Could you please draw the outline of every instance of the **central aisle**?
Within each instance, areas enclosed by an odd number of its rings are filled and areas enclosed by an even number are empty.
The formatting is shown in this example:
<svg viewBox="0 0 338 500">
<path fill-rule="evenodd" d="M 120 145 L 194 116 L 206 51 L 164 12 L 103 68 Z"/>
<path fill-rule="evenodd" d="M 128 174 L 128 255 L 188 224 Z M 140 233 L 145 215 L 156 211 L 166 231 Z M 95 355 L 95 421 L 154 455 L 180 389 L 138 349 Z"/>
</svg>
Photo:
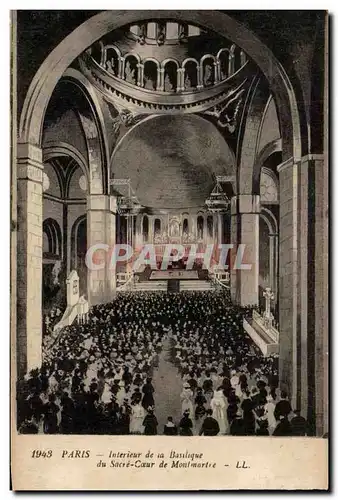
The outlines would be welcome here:
<svg viewBox="0 0 338 500">
<path fill-rule="evenodd" d="M 159 423 L 158 430 L 158 434 L 163 434 L 163 429 L 168 416 L 172 416 L 175 423 L 178 424 L 181 418 L 181 407 L 180 394 L 182 390 L 182 380 L 177 369 L 170 360 L 171 339 L 166 338 L 163 343 L 163 347 L 159 357 L 159 365 L 158 370 L 155 370 L 153 376 L 153 384 L 155 391 L 154 397 L 155 401 L 155 414 Z"/>
</svg>

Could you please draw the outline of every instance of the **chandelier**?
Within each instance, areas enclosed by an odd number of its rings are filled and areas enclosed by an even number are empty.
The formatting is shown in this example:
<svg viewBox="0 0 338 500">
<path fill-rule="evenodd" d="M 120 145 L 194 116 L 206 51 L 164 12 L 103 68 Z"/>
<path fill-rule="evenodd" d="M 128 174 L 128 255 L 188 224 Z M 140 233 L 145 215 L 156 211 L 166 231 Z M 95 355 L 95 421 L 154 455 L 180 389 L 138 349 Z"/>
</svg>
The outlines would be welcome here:
<svg viewBox="0 0 338 500">
<path fill-rule="evenodd" d="M 142 207 L 138 199 L 131 186 L 130 179 L 114 179 L 110 180 L 110 185 L 117 186 L 127 186 L 127 191 L 128 191 L 127 195 L 117 196 L 117 211 L 120 216 L 129 217 L 135 216 L 141 211 Z"/>
<path fill-rule="evenodd" d="M 220 182 L 221 182 L 221 178 L 217 176 L 216 179 L 216 183 L 210 195 L 205 202 L 207 208 L 209 212 L 214 213 L 223 213 L 227 212 L 230 205 L 230 201 L 228 197 L 222 188 Z"/>
<path fill-rule="evenodd" d="M 117 210 L 118 214 L 126 217 L 133 216 L 137 215 L 141 210 L 142 206 L 138 201 L 136 196 L 127 197 L 123 196 L 117 198 Z"/>
</svg>

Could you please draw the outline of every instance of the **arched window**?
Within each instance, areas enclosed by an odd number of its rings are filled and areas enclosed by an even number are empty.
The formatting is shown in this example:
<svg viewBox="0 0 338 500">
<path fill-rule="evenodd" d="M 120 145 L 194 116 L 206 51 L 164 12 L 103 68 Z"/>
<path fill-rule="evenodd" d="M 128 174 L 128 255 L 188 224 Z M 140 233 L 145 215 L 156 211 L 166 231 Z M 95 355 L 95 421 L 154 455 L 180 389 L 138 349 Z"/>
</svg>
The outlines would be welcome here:
<svg viewBox="0 0 338 500">
<path fill-rule="evenodd" d="M 48 257 L 61 258 L 61 243 L 62 239 L 60 226 L 57 221 L 51 218 L 43 220 L 43 250 L 44 254 L 48 254 Z"/>
<path fill-rule="evenodd" d="M 144 66 L 144 88 L 150 90 L 156 90 L 157 86 L 157 75 L 158 65 L 153 61 L 145 61 Z"/>
<path fill-rule="evenodd" d="M 119 55 L 114 47 L 107 47 L 106 50 L 105 68 L 107 71 L 115 76 L 119 76 L 119 66 L 120 64 Z"/>
<path fill-rule="evenodd" d="M 75 269 L 79 272 L 80 268 L 82 269 L 85 265 L 85 257 L 87 249 L 87 220 L 85 215 L 78 218 L 74 223 L 72 227 L 71 234 L 71 268 Z"/>
<path fill-rule="evenodd" d="M 203 71 L 203 87 L 207 87 L 214 84 L 215 80 L 215 70 L 214 61 L 212 57 L 206 57 L 203 61 L 202 65 Z"/>
<path fill-rule="evenodd" d="M 230 76 L 229 73 L 229 50 L 227 49 L 221 49 L 218 54 L 218 60 L 220 64 L 220 79 L 221 81 L 226 79 Z"/>
<path fill-rule="evenodd" d="M 161 220 L 157 218 L 156 218 L 154 222 L 154 234 L 155 236 L 160 234 L 161 230 Z"/>
<path fill-rule="evenodd" d="M 164 81 L 164 90 L 167 92 L 176 92 L 177 86 L 177 71 L 178 67 L 177 64 L 173 61 L 169 61 L 165 64 Z"/>
<path fill-rule="evenodd" d="M 185 67 L 184 82 L 184 89 L 187 90 L 192 89 L 196 89 L 198 84 L 197 69 L 197 63 L 194 61 L 187 61 L 184 67 Z"/>
<path fill-rule="evenodd" d="M 207 218 L 207 229 L 208 237 L 213 237 L 213 216 L 209 215 Z"/>
<path fill-rule="evenodd" d="M 125 64 L 124 77 L 127 82 L 137 85 L 138 72 L 138 68 L 137 67 L 138 61 L 136 57 L 132 55 L 128 55 L 125 60 Z"/>
<path fill-rule="evenodd" d="M 200 239 L 198 240 L 203 239 L 204 233 L 204 219 L 201 215 L 197 217 L 197 238 Z"/>
<path fill-rule="evenodd" d="M 189 223 L 187 218 L 186 217 L 183 221 L 183 234 L 188 234 L 189 232 Z"/>
<path fill-rule="evenodd" d="M 99 64 L 103 63 L 102 62 L 103 55 L 102 51 L 103 47 L 101 43 L 100 42 L 96 42 L 91 48 L 91 57 Z"/>
<path fill-rule="evenodd" d="M 143 218 L 142 225 L 142 230 L 143 242 L 148 242 L 149 236 L 149 220 L 147 215 L 146 214 Z"/>
</svg>

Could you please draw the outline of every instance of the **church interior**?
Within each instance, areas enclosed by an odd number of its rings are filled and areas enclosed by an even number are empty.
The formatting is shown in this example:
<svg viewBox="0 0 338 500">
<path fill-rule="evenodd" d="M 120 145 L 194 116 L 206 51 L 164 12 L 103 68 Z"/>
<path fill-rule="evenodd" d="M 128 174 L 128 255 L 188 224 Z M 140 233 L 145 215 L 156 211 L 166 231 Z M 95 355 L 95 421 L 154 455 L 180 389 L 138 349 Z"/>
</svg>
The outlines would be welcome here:
<svg viewBox="0 0 338 500">
<path fill-rule="evenodd" d="M 220 349 L 223 373 L 211 357 L 204 375 L 216 372 L 211 407 L 224 378 L 239 377 L 244 357 L 259 354 L 277 379 L 274 387 L 286 392 L 292 406 L 307 422 L 309 435 L 322 436 L 328 432 L 328 172 L 326 156 L 325 11 L 17 11 L 16 28 L 17 39 L 14 122 L 12 197 L 12 282 L 17 284 L 13 291 L 12 325 L 16 336 L 17 381 L 20 386 L 30 373 L 42 383 L 52 378 L 59 388 L 62 383 L 45 364 L 83 336 L 82 348 L 90 356 L 92 343 L 100 336 L 98 324 L 111 324 L 110 336 L 118 338 L 120 321 L 126 340 L 105 344 L 113 369 L 116 348 L 122 358 L 122 378 L 127 386 L 126 344 L 134 344 L 125 319 L 130 317 L 128 302 L 137 310 L 148 310 L 156 329 L 145 334 L 144 346 L 137 338 L 131 358 L 149 342 L 152 368 L 155 399 L 143 397 L 162 423 L 156 404 L 156 394 L 166 417 L 172 413 L 178 420 L 187 410 L 195 414 L 194 408 L 179 401 L 181 388 L 191 390 L 200 373 L 185 367 L 205 355 L 203 341 L 195 353 L 195 335 L 185 342 L 187 326 L 179 333 L 180 313 L 210 330 L 209 352 Z M 164 248 L 171 244 L 204 253 L 208 245 L 245 245 L 243 260 L 252 266 L 244 271 L 232 266 L 232 250 L 227 260 L 226 272 L 211 261 L 209 268 L 195 263 L 192 271 L 185 271 L 186 257 L 171 263 L 172 276 L 160 270 Z M 154 246 L 159 271 L 150 271 L 148 265 L 135 272 L 128 260 L 112 271 L 108 266 L 89 268 L 85 259 L 89 247 L 105 244 L 110 252 L 117 244 L 130 246 L 137 258 L 145 244 Z M 46 404 L 63 406 L 61 421 L 65 430 L 73 421 L 64 408 L 72 406 L 56 394 Z M 161 393 L 158 369 L 178 389 L 171 399 Z M 106 385 L 112 369 L 103 364 L 92 376 L 89 394 L 97 380 Z M 231 345 L 221 340 L 230 320 L 237 325 Z M 164 350 L 172 355 L 179 374 L 173 373 L 167 358 L 160 358 Z M 68 380 L 75 379 L 83 358 L 79 354 Z M 171 296 L 170 316 L 176 320 L 170 326 L 165 317 Z M 222 329 L 211 326 L 217 315 L 222 319 Z M 236 358 L 235 345 L 246 353 L 240 361 Z M 53 419 L 45 417 L 45 425 L 52 434 Z M 209 405 L 206 379 L 201 382 Z M 253 344 L 246 349 L 244 336 Z M 124 387 L 121 405 L 126 404 Z M 146 383 L 142 392 L 148 397 Z"/>
</svg>

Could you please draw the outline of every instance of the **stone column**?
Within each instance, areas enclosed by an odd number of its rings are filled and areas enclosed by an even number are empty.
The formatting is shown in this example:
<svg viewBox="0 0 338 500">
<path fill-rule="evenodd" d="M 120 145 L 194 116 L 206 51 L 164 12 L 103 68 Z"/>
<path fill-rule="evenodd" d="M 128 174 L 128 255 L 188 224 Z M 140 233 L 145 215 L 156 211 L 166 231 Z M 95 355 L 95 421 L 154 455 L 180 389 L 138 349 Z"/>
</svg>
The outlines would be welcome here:
<svg viewBox="0 0 338 500">
<path fill-rule="evenodd" d="M 42 359 L 42 234 L 43 212 L 42 187 L 43 177 L 42 151 L 38 147 L 28 144 L 17 144 L 17 151 L 17 281 L 16 285 L 17 289 L 17 365 L 19 378 L 31 370 L 40 366 Z"/>
<path fill-rule="evenodd" d="M 149 223 L 148 230 L 148 243 L 153 244 L 154 242 L 154 218 L 155 220 L 154 216 L 150 215 L 148 215 L 148 225 Z"/>
<path fill-rule="evenodd" d="M 215 62 L 213 63 L 214 69 L 214 82 L 215 84 L 219 82 L 220 81 L 218 67 L 219 67 L 219 63 Z"/>
<path fill-rule="evenodd" d="M 138 248 L 142 247 L 143 243 L 142 234 L 142 214 L 137 214 L 136 219 L 136 226 L 135 243 L 135 247 Z"/>
<path fill-rule="evenodd" d="M 137 66 L 138 69 L 137 74 L 137 86 L 144 87 L 144 66 L 142 63 L 138 63 Z"/>
<path fill-rule="evenodd" d="M 300 371 L 296 371 L 298 365 L 300 368 L 300 342 L 301 342 L 298 291 L 300 286 L 300 272 L 298 259 L 299 251 L 299 198 L 298 194 L 300 179 L 300 162 L 295 164 L 292 157 L 278 167 L 280 188 L 280 253 L 279 264 L 280 268 L 279 277 L 279 329 L 280 333 L 279 364 L 279 375 L 281 388 L 285 389 L 292 398 L 292 407 L 300 406 Z M 304 257 L 306 261 L 306 252 Z"/>
<path fill-rule="evenodd" d="M 314 379 L 315 383 L 316 434 L 321 436 L 328 431 L 329 406 L 328 376 L 329 372 L 328 349 L 328 329 L 329 307 L 328 280 L 328 167 L 327 160 L 320 154 L 312 156 L 313 175 L 315 183 L 315 189 L 313 193 L 314 204 L 315 238 L 315 251 L 314 255 L 315 261 L 314 265 L 315 269 L 315 282 L 313 288 L 314 310 L 315 314 L 314 331 L 314 345 L 315 367 Z"/>
<path fill-rule="evenodd" d="M 223 242 L 223 215 L 222 213 L 218 213 L 217 216 L 217 236 L 218 244 L 222 244 Z"/>
<path fill-rule="evenodd" d="M 291 393 L 293 407 L 299 407 L 303 416 L 307 418 L 312 433 L 320 435 L 327 430 L 328 410 L 327 406 L 328 396 L 327 380 L 328 374 L 328 218 L 328 170 L 322 155 L 308 155 L 296 163 L 291 159 L 278 167 L 280 184 L 280 272 L 279 281 L 280 381 Z"/>
<path fill-rule="evenodd" d="M 165 72 L 164 68 L 160 68 L 158 71 L 159 75 L 159 82 L 160 82 L 159 86 L 157 90 L 162 91 L 164 91 L 164 72 Z"/>
<path fill-rule="evenodd" d="M 122 79 L 126 78 L 125 77 L 124 73 L 125 69 L 125 58 L 123 57 L 120 58 L 119 73 L 119 77 Z"/>
<path fill-rule="evenodd" d="M 184 90 L 184 72 L 185 72 L 184 68 L 178 68 L 177 71 L 177 92 Z"/>
<path fill-rule="evenodd" d="M 216 71 L 217 77 L 217 81 L 221 81 L 222 79 L 221 70 L 221 66 L 220 61 L 218 61 L 214 64 L 216 64 Z"/>
<path fill-rule="evenodd" d="M 204 83 L 203 74 L 204 73 L 203 62 L 198 68 L 198 73 L 199 83 L 198 88 L 202 88 L 204 87 Z"/>
<path fill-rule="evenodd" d="M 277 284 L 276 277 L 277 279 L 276 272 L 276 265 L 277 241 L 278 235 L 274 233 L 270 234 L 269 235 L 269 279 L 270 277 L 269 283 L 270 287 L 274 294 L 276 300 L 276 294 Z"/>
<path fill-rule="evenodd" d="M 183 67 L 182 69 L 181 67 L 182 73 L 182 77 L 181 75 L 182 81 L 182 86 L 181 90 L 183 91 L 188 90 L 185 87 L 185 76 L 186 78 L 185 71 L 185 67 Z"/>
<path fill-rule="evenodd" d="M 201 69 L 202 65 L 198 65 L 196 68 L 197 74 L 197 89 L 199 90 L 203 88 L 203 79 L 201 75 Z"/>
<path fill-rule="evenodd" d="M 107 251 L 103 250 L 98 250 L 94 255 L 94 260 L 97 264 L 104 263 L 104 268 L 97 270 L 88 268 L 88 301 L 90 305 L 101 303 L 108 302 L 115 296 L 116 288 L 116 272 L 110 268 L 110 258 L 116 242 L 116 198 L 113 196 L 99 195 L 88 195 L 87 202 L 87 233 L 88 249 L 97 244 L 103 244 L 108 245 L 109 249 Z"/>
<path fill-rule="evenodd" d="M 231 203 L 231 242 L 233 246 L 231 253 L 231 295 L 234 302 L 242 306 L 253 306 L 258 304 L 259 264 L 259 223 L 260 201 L 259 196 L 255 195 L 239 195 L 232 198 Z M 251 266 L 251 269 L 236 269 L 240 264 Z M 241 243 L 243 251 L 242 259 L 240 258 L 238 248 Z"/>
<path fill-rule="evenodd" d="M 236 45 L 232 45 L 230 49 L 228 63 L 228 77 L 232 76 L 235 72 L 235 56 L 234 52 L 236 47 L 234 46 Z"/>
</svg>

